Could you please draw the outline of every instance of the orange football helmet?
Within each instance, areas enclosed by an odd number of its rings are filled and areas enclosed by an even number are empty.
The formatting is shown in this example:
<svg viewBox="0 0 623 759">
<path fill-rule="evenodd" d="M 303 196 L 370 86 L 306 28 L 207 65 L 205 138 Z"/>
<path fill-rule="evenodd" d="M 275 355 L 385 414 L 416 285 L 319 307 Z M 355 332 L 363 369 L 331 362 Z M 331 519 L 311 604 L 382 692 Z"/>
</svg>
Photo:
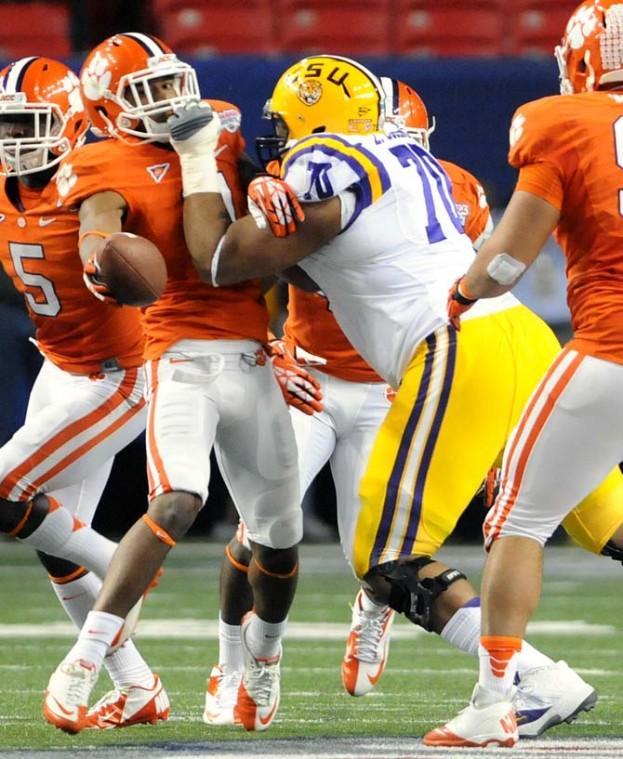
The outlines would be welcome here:
<svg viewBox="0 0 623 759">
<path fill-rule="evenodd" d="M 581 93 L 619 84 L 623 87 L 623 3 L 619 0 L 585 0 L 575 9 L 568 22 L 560 45 L 555 48 L 555 56 L 559 66 L 561 94 Z"/>
<path fill-rule="evenodd" d="M 41 57 L 26 57 L 11 63 L 0 72 L 0 174 L 20 176 L 46 170 L 58 164 L 71 150 L 84 142 L 89 125 L 88 117 L 82 102 L 78 77 L 65 65 L 52 59 Z"/>
<path fill-rule="evenodd" d="M 112 36 L 94 48 L 87 57 L 80 72 L 83 99 L 92 123 L 92 131 L 98 136 L 114 137 L 129 142 L 168 141 L 168 131 L 166 120 L 174 109 L 201 100 L 196 74 L 190 65 L 179 60 L 170 47 L 155 37 L 140 33 L 124 33 Z"/>
<path fill-rule="evenodd" d="M 430 124 L 428 113 L 424 103 L 416 91 L 404 82 L 387 77 L 379 77 L 385 94 L 385 122 L 402 129 L 408 133 L 421 145 L 429 151 L 429 137 L 435 129 L 435 118 Z"/>
</svg>

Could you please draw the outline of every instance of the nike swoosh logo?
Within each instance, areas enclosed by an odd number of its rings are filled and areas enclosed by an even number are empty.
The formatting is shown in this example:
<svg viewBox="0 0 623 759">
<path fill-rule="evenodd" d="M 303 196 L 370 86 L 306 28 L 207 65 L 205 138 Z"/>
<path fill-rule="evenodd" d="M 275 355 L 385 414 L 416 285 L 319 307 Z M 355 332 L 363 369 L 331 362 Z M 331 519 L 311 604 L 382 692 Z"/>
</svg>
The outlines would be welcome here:
<svg viewBox="0 0 623 759">
<path fill-rule="evenodd" d="M 179 359 L 174 358 L 170 358 L 169 361 L 170 364 L 175 364 L 184 363 L 192 361 L 192 359 L 186 358 L 177 358 Z"/>
<path fill-rule="evenodd" d="M 89 634 L 101 634 L 105 635 L 106 633 L 106 631 L 101 631 L 89 629 L 89 630 L 85 631 Z"/>
<path fill-rule="evenodd" d="M 39 226 L 44 227 L 56 221 L 56 217 L 48 218 L 40 217 L 39 220 Z"/>
<path fill-rule="evenodd" d="M 77 594 L 66 597 L 64 596 L 60 599 L 63 601 L 69 601 L 81 597 L 85 595 L 85 591 Z"/>
<path fill-rule="evenodd" d="M 59 701 L 53 696 L 52 697 L 56 705 L 60 711 L 64 714 L 68 716 L 74 716 L 75 712 L 75 709 L 69 710 L 65 709 Z"/>
<path fill-rule="evenodd" d="M 379 665 L 377 672 L 374 676 L 369 674 L 367 676 L 371 685 L 375 686 L 382 674 L 384 669 L 385 659 Z"/>
<path fill-rule="evenodd" d="M 259 716 L 259 720 L 262 725 L 268 725 L 272 720 L 277 708 L 277 702 L 275 702 L 269 714 L 264 718 L 261 714 L 257 716 Z"/>
<path fill-rule="evenodd" d="M 224 145 L 214 151 L 214 156 L 216 157 L 221 154 L 224 150 L 226 150 L 228 146 L 226 145 Z"/>
</svg>

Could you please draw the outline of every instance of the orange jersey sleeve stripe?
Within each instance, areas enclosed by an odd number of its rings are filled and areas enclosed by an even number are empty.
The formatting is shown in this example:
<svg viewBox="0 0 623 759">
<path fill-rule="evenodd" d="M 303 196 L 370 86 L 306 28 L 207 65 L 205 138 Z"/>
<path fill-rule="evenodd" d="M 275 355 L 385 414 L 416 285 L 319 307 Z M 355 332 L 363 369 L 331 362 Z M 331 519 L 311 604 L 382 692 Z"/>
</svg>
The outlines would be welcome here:
<svg viewBox="0 0 623 759">
<path fill-rule="evenodd" d="M 559 172 L 550 164 L 544 163 L 534 163 L 522 167 L 519 176 L 515 190 L 519 190 L 529 192 L 545 200 L 559 210 L 562 208 L 564 196 L 564 190 Z"/>
<path fill-rule="evenodd" d="M 99 422 L 125 402 L 135 388 L 138 376 L 138 368 L 127 369 L 123 379 L 117 390 L 98 407 L 83 417 L 73 422 L 44 443 L 39 450 L 6 475 L 0 487 L 0 497 L 8 498 L 15 485 L 25 476 L 71 440 Z M 32 491 L 32 485 L 27 491 Z"/>
<path fill-rule="evenodd" d="M 158 370 L 160 362 L 158 359 L 149 362 L 150 400 L 150 411 L 148 416 L 147 433 L 147 437 L 150 455 L 153 459 L 156 469 L 156 476 L 152 478 L 153 485 L 150 489 L 149 498 L 152 499 L 161 494 L 167 492 L 171 492 L 172 488 L 161 456 L 156 442 L 154 418 L 158 392 Z"/>
<path fill-rule="evenodd" d="M 553 410 L 556 403 L 571 380 L 584 358 L 582 354 L 576 353 L 569 358 L 571 352 L 563 351 L 558 359 L 550 369 L 533 398 L 528 411 L 525 413 L 523 423 L 515 438 L 515 444 L 507 460 L 503 474 L 503 483 L 511 481 L 511 488 L 510 495 L 502 507 L 502 511 L 493 529 L 488 536 L 488 542 L 495 540 L 499 535 L 517 499 L 528 462 L 543 429 Z M 530 419 L 533 415 L 529 413 L 544 396 L 547 396 L 540 411 L 536 414 L 536 418 Z M 552 385 L 551 380 L 557 369 L 567 358 L 568 364 Z M 509 474 L 512 466 L 515 470 L 511 480 Z M 524 439 L 523 444 L 519 444 L 520 437 Z"/>
</svg>

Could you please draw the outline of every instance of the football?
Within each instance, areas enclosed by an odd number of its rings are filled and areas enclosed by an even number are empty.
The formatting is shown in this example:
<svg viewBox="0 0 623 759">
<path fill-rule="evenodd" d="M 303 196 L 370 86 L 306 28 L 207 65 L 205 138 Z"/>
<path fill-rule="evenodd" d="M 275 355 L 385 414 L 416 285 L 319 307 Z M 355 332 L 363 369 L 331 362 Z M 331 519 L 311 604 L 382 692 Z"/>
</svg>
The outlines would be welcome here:
<svg viewBox="0 0 623 759">
<path fill-rule="evenodd" d="M 156 301 L 162 294 L 166 286 L 167 276 L 166 264 L 162 255 L 156 246 L 148 239 L 129 233 L 122 232 L 112 234 L 106 239 L 104 247 L 97 257 L 100 270 L 98 277 L 109 287 L 111 294 L 119 304 L 137 307 L 144 307 Z"/>
</svg>

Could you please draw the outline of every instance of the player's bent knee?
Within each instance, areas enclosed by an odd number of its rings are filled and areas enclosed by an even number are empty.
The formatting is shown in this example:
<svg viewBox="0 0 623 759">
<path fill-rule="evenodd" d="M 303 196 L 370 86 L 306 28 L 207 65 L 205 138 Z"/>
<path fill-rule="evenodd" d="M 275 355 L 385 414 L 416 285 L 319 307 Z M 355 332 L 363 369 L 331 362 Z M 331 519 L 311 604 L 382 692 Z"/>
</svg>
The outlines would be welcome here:
<svg viewBox="0 0 623 759">
<path fill-rule="evenodd" d="M 180 491 L 165 494 L 157 497 L 150 503 L 147 514 L 176 541 L 182 538 L 193 523 L 203 504 L 197 495 Z"/>
<path fill-rule="evenodd" d="M 247 524 L 250 541 L 274 549 L 286 549 L 294 547 L 301 541 L 303 534 L 303 524 L 302 511 L 299 506 L 279 515 L 260 525 Z"/>
<path fill-rule="evenodd" d="M 434 562 L 430 557 L 420 557 L 406 562 L 393 561 L 378 565 L 369 571 L 364 578 L 364 582 L 378 597 L 385 598 L 388 605 L 405 616 L 413 623 L 429 631 L 434 631 L 433 613 L 436 599 L 454 583 L 460 580 L 466 580 L 465 574 L 455 569 L 446 569 L 437 575 L 420 579 L 419 574 L 422 568 Z"/>
<path fill-rule="evenodd" d="M 29 536 L 39 527 L 51 509 L 47 496 L 39 494 L 28 501 L 10 501 L 0 497 L 0 531 L 14 537 L 24 538 Z"/>
</svg>

